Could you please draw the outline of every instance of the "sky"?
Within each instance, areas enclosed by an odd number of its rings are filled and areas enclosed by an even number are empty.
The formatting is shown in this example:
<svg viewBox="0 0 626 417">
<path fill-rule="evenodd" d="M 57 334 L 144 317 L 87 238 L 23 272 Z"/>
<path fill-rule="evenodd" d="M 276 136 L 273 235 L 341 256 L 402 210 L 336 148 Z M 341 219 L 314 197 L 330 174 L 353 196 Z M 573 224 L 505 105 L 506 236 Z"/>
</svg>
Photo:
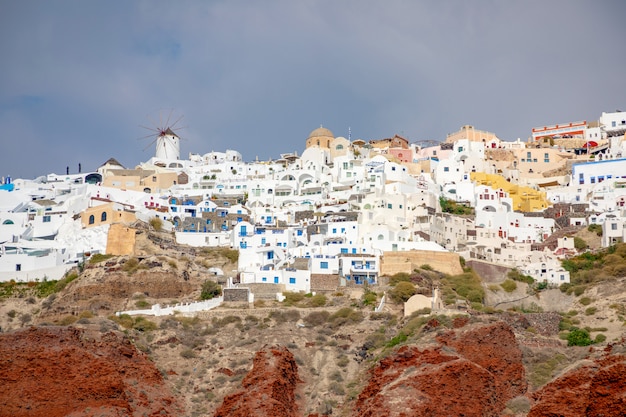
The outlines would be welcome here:
<svg viewBox="0 0 626 417">
<path fill-rule="evenodd" d="M 624 53 L 626 2 L 619 0 L 510 0 L 382 0 L 220 0 L 208 1 L 54 0 L 0 0 L 0 176 L 29 179 L 52 173 L 70 173 L 94 171 L 112 156 L 129 169 L 155 155 L 152 130 L 182 118 L 173 130 L 181 137 L 181 158 L 216 151 L 237 150 L 245 161 L 278 159 L 282 153 L 302 152 L 309 133 L 322 125 L 338 136 L 367 140 L 403 136 L 411 142 L 440 141 L 466 124 L 495 133 L 503 140 L 528 139 L 533 127 L 583 120 L 597 121 L 602 112 L 626 111 L 626 57 Z"/>
</svg>

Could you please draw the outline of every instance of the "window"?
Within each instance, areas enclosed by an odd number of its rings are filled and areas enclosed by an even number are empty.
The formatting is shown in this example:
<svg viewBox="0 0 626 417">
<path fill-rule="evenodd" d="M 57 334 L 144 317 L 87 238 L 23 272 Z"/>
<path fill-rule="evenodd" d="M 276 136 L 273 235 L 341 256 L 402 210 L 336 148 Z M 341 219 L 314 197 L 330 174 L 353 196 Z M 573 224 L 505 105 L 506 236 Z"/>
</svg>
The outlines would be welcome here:
<svg viewBox="0 0 626 417">
<path fill-rule="evenodd" d="M 107 220 L 107 214 L 106 212 L 102 212 L 101 215 L 101 221 L 103 222 Z"/>
<path fill-rule="evenodd" d="M 266 277 L 262 277 L 262 282 L 267 282 L 267 278 Z"/>
<path fill-rule="evenodd" d="M 320 262 L 320 268 L 323 269 L 328 269 L 328 262 L 324 261 L 325 262 Z"/>
<path fill-rule="evenodd" d="M 301 236 L 303 235 L 303 231 L 301 230 L 297 230 L 297 236 Z"/>
<path fill-rule="evenodd" d="M 296 278 L 294 277 L 290 277 L 289 280 L 289 284 L 296 284 Z"/>
<path fill-rule="evenodd" d="M 532 159 L 532 155 L 531 152 L 527 152 L 526 159 L 530 159 L 528 160 Z"/>
<path fill-rule="evenodd" d="M 267 259 L 270 260 L 274 258 L 274 253 L 273 251 L 269 251 L 267 254 Z"/>
<path fill-rule="evenodd" d="M 21 264 L 16 264 L 16 271 L 21 271 Z"/>
<path fill-rule="evenodd" d="M 548 163 L 550 162 L 549 158 L 549 154 L 547 153 L 545 153 L 544 156 L 544 163 Z"/>
<path fill-rule="evenodd" d="M 348 248 L 341 248 L 340 251 L 340 253 L 345 254 L 349 253 L 348 252 Z"/>
<path fill-rule="evenodd" d="M 596 182 L 596 178 L 592 176 L 591 178 L 590 176 L 590 183 L 592 183 L 592 184 Z"/>
<path fill-rule="evenodd" d="M 274 279 L 274 283 L 277 284 L 279 283 L 279 277 L 276 277 L 275 275 Z"/>
<path fill-rule="evenodd" d="M 392 209 L 392 204 L 388 204 L 387 207 L 388 209 Z"/>
<path fill-rule="evenodd" d="M 611 226 L 611 230 L 617 230 L 617 223 L 612 223 Z"/>
<path fill-rule="evenodd" d="M 336 234 L 337 233 L 337 229 L 335 228 L 333 228 L 332 231 L 333 234 Z"/>
<path fill-rule="evenodd" d="M 579 175 L 579 184 L 584 184 L 584 175 L 585 174 L 581 173 Z"/>
<path fill-rule="evenodd" d="M 449 167 L 445 166 L 447 167 L 444 167 L 444 172 L 449 172 Z"/>
<path fill-rule="evenodd" d="M 94 215 L 90 215 L 89 218 L 89 222 L 87 223 L 92 224 L 96 223 L 95 222 L 95 218 Z"/>
<path fill-rule="evenodd" d="M 51 220 L 51 216 L 47 215 L 43 216 L 43 221 L 44 223 L 52 221 Z"/>
</svg>

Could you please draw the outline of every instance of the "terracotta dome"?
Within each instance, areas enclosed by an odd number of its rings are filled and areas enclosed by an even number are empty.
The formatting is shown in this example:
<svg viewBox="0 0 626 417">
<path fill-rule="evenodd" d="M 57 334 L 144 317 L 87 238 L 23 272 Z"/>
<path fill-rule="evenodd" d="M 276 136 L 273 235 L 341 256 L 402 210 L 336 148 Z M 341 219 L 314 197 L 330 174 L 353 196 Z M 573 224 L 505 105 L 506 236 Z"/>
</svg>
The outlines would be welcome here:
<svg viewBox="0 0 626 417">
<path fill-rule="evenodd" d="M 320 126 L 320 127 L 316 129 L 311 132 L 308 138 L 323 137 L 328 138 L 326 137 L 334 138 L 334 134 L 328 129 Z"/>
</svg>

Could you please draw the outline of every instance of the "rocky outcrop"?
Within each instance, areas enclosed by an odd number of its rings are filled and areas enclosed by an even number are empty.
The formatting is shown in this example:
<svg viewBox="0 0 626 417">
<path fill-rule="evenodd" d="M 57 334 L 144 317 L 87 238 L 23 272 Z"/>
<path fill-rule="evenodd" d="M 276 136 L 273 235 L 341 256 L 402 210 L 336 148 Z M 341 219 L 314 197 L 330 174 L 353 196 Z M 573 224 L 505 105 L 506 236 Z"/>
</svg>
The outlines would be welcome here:
<svg viewBox="0 0 626 417">
<path fill-rule="evenodd" d="M 353 416 L 421 416 L 444 415 L 499 415 L 509 400 L 524 393 L 527 389 L 521 351 L 518 346 L 511 328 L 503 322 L 488 325 L 447 332 L 437 337 L 439 344 L 422 349 L 415 346 L 403 346 L 397 353 L 382 360 L 371 372 L 368 384 L 358 397 Z"/>
<path fill-rule="evenodd" d="M 567 417 L 590 416 L 622 416 L 626 414 L 626 355 L 621 354 L 615 355 L 610 355 L 594 360 L 587 360 L 580 364 L 578 368 L 570 371 L 553 381 L 532 395 L 535 402 L 527 417 L 539 417 L 552 416 Z"/>
<path fill-rule="evenodd" d="M 183 413 L 176 400 L 172 397 L 155 365 L 124 336 L 113 332 L 89 334 L 82 330 L 71 327 L 33 327 L 0 335 L 0 400 L 3 415 L 36 417 L 75 416 L 94 415 L 105 416 L 155 416 L 160 415 L 177 416 Z"/>
<path fill-rule="evenodd" d="M 299 416 L 296 400 L 296 388 L 300 380 L 298 376 L 298 369 L 293 355 L 287 348 L 279 346 L 266 347 L 256 353 L 253 363 L 253 368 L 242 381 L 242 390 L 225 398 L 221 406 L 216 411 L 213 417 L 294 417 Z"/>
</svg>

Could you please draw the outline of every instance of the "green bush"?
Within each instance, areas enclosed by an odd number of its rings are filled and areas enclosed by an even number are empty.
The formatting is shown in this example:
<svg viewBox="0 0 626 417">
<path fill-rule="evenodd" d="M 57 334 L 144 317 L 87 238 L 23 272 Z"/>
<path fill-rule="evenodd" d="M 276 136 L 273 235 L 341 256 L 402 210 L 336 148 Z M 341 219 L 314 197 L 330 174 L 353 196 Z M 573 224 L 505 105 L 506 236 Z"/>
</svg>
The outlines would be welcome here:
<svg viewBox="0 0 626 417">
<path fill-rule="evenodd" d="M 364 318 L 361 312 L 353 309 L 349 307 L 344 307 L 332 314 L 329 318 L 329 322 L 333 328 L 339 327 L 345 324 L 355 324 L 361 322 Z"/>
<path fill-rule="evenodd" d="M 585 314 L 589 316 L 589 315 L 593 315 L 597 312 L 597 308 L 595 307 L 589 307 L 585 310 Z"/>
<path fill-rule="evenodd" d="M 582 305 L 586 306 L 590 304 L 591 304 L 592 301 L 590 297 L 582 297 L 579 301 Z"/>
<path fill-rule="evenodd" d="M 510 279 L 508 279 L 503 282 L 500 285 L 505 292 L 510 293 L 516 290 L 517 289 L 517 285 L 516 282 Z"/>
<path fill-rule="evenodd" d="M 308 305 L 311 307 L 323 307 L 327 304 L 327 299 L 325 295 L 323 294 L 317 294 L 309 298 Z"/>
<path fill-rule="evenodd" d="M 587 229 L 591 232 L 595 232 L 597 236 L 602 236 L 603 232 L 602 231 L 602 226 L 599 224 L 590 224 Z"/>
<path fill-rule="evenodd" d="M 283 302 L 283 305 L 288 306 L 293 306 L 304 300 L 306 294 L 302 292 L 284 292 L 283 295 L 285 298 Z"/>
<path fill-rule="evenodd" d="M 136 330 L 141 332 L 145 332 L 155 330 L 157 329 L 157 324 L 143 317 L 139 316 L 134 321 L 132 328 Z"/>
<path fill-rule="evenodd" d="M 530 276 L 522 274 L 519 270 L 515 269 L 513 269 L 507 273 L 507 278 L 511 279 L 512 280 L 520 282 L 524 282 L 530 285 L 534 283 L 536 281 Z"/>
<path fill-rule="evenodd" d="M 571 328 L 569 333 L 567 337 L 568 346 L 587 346 L 592 344 L 593 342 L 591 339 L 588 331 L 584 329 L 575 328 Z"/>
<path fill-rule="evenodd" d="M 583 239 L 577 236 L 575 236 L 574 239 L 574 246 L 578 251 L 583 250 L 587 248 L 587 242 Z"/>
<path fill-rule="evenodd" d="M 603 334 L 597 334 L 595 338 L 594 343 L 601 343 L 605 341 L 606 340 L 606 336 Z"/>
<path fill-rule="evenodd" d="M 386 344 L 386 347 L 393 347 L 401 343 L 405 342 L 408 338 L 408 337 L 405 333 L 401 331 Z"/>
<path fill-rule="evenodd" d="M 96 253 L 98 254 L 93 254 L 89 259 L 88 263 L 91 264 L 96 264 L 104 261 L 109 259 L 114 256 L 109 254 L 104 254 Z"/>
<path fill-rule="evenodd" d="M 371 306 L 376 305 L 377 301 L 377 295 L 375 292 L 369 291 L 365 291 L 361 299 L 363 303 L 363 305 L 367 306 Z"/>
<path fill-rule="evenodd" d="M 410 274 L 404 272 L 400 272 L 395 274 L 389 279 L 389 285 L 394 286 L 398 284 L 400 282 L 409 282 L 411 281 Z"/>
<path fill-rule="evenodd" d="M 213 298 L 218 297 L 222 294 L 222 287 L 216 282 L 211 280 L 207 280 L 202 284 L 200 298 L 202 300 L 208 300 Z"/>
<path fill-rule="evenodd" d="M 396 286 L 389 291 L 388 293 L 391 299 L 396 302 L 401 303 L 405 302 L 412 296 L 416 294 L 416 290 L 415 285 L 410 282 L 402 281 L 403 282 L 398 282 Z"/>
</svg>

